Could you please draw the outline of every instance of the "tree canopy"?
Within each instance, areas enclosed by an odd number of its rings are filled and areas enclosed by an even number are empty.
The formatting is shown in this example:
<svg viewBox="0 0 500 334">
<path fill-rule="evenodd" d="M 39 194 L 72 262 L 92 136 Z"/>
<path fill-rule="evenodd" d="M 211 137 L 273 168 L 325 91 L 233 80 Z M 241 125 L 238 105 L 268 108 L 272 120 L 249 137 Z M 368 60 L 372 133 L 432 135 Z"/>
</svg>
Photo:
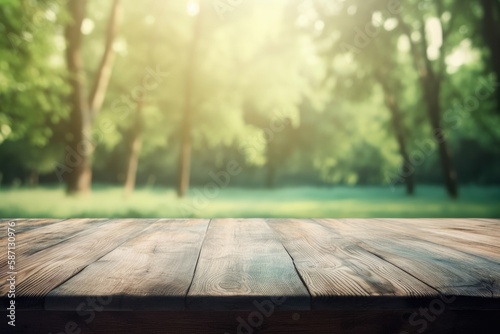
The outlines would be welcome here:
<svg viewBox="0 0 500 334">
<path fill-rule="evenodd" d="M 0 179 L 3 184 L 42 182 L 65 182 L 69 193 L 89 192 L 91 183 L 122 183 L 130 193 L 136 184 L 175 186 L 182 197 L 191 186 L 203 186 L 232 161 L 242 169 L 231 185 L 273 187 L 290 184 L 327 185 L 383 184 L 392 187 L 405 185 L 409 195 L 418 190 L 418 183 L 442 183 L 452 198 L 459 195 L 458 184 L 487 184 L 500 182 L 500 108 L 498 54 L 500 2 L 493 0 L 458 1 L 446 0 L 355 0 L 205 1 L 117 0 L 109 3 L 90 0 L 0 0 L 0 91 Z"/>
</svg>

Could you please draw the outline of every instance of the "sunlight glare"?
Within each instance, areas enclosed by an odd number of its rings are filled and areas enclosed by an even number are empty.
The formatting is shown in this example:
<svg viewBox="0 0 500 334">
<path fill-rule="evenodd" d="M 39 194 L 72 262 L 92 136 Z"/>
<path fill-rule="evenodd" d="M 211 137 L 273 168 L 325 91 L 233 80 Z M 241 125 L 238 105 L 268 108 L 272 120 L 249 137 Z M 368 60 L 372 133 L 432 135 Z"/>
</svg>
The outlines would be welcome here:
<svg viewBox="0 0 500 334">
<path fill-rule="evenodd" d="M 425 28 L 428 42 L 427 54 L 430 60 L 436 60 L 440 55 L 440 50 L 443 42 L 442 37 L 442 29 L 440 20 L 437 18 L 429 18 L 426 22 Z"/>
<path fill-rule="evenodd" d="M 94 21 L 88 18 L 85 18 L 82 22 L 81 27 L 81 31 L 83 35 L 87 35 L 91 34 L 94 29 L 95 26 Z"/>
<path fill-rule="evenodd" d="M 187 12 L 189 16 L 195 16 L 199 13 L 200 7 L 197 1 L 190 0 L 187 5 Z"/>
<path fill-rule="evenodd" d="M 446 59 L 447 71 L 450 74 L 454 73 L 459 70 L 460 67 L 478 60 L 479 56 L 476 49 L 475 51 L 472 46 L 471 40 L 465 39 L 460 43 L 458 47 L 456 47 Z"/>
</svg>

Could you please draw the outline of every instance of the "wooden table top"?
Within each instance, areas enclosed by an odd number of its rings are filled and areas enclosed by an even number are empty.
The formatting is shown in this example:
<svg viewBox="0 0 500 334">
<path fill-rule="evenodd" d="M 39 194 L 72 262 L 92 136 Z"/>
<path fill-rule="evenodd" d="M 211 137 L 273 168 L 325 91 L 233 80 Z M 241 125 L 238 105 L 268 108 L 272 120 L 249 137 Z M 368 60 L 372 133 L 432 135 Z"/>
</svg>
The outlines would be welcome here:
<svg viewBox="0 0 500 334">
<path fill-rule="evenodd" d="M 4 305 L 8 302 L 6 242 L 7 222 L 16 221 L 16 305 L 21 309 L 74 310 L 89 297 L 98 297 L 107 310 L 254 310 L 257 304 L 271 302 L 280 310 L 397 309 L 413 308 L 422 304 L 427 305 L 434 300 L 441 300 L 451 309 L 500 309 L 500 220 L 489 219 L 113 219 L 21 220 L 0 220 L 1 256 L 0 296 Z"/>
</svg>

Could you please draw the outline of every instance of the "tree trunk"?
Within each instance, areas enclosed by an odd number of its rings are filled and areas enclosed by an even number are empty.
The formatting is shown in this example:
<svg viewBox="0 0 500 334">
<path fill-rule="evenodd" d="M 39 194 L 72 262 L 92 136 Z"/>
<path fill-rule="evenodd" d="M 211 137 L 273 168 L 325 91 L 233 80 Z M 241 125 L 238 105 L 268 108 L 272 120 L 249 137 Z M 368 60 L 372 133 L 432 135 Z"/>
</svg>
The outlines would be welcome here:
<svg viewBox="0 0 500 334">
<path fill-rule="evenodd" d="M 391 113 L 391 121 L 394 133 L 395 133 L 399 148 L 400 153 L 403 160 L 403 171 L 408 171 L 414 168 L 411 164 L 409 155 L 407 149 L 406 141 L 405 132 L 402 121 L 402 114 L 397 103 L 392 95 L 386 91 L 386 104 Z M 415 186 L 414 177 L 414 173 L 411 173 L 404 177 L 406 187 L 406 191 L 408 195 L 413 195 Z"/>
<path fill-rule="evenodd" d="M 394 93 L 397 89 L 393 87 L 388 83 L 387 76 L 379 70 L 375 70 L 374 74 L 381 86 L 385 96 L 385 103 L 391 114 L 391 119 L 392 127 L 398 143 L 400 153 L 403 160 L 402 168 L 405 173 L 415 168 L 411 164 L 410 158 L 407 149 L 405 131 L 402 119 L 402 113 Z M 406 191 L 408 195 L 413 195 L 415 187 L 414 174 L 412 171 L 407 176 L 400 175 L 404 180 L 406 187 Z"/>
<path fill-rule="evenodd" d="M 271 143 L 273 142 L 268 142 L 267 145 L 267 161 L 266 168 L 267 166 L 266 183 L 266 187 L 270 189 L 274 188 L 275 186 L 276 172 L 276 167 L 275 146 Z"/>
<path fill-rule="evenodd" d="M 66 56 L 69 74 L 69 80 L 72 91 L 70 98 L 71 108 L 71 112 L 69 129 L 71 136 L 67 143 L 67 155 L 71 153 L 78 156 L 72 157 L 75 161 L 71 171 L 66 176 L 67 194 L 86 193 L 90 192 L 91 184 L 91 157 L 90 152 L 92 148 L 84 146 L 85 142 L 85 138 L 89 138 L 91 128 L 87 100 L 85 97 L 85 81 L 81 51 L 82 44 L 81 25 L 85 16 L 86 0 L 75 0 L 68 2 L 68 10 L 73 21 L 67 25 L 65 33 L 67 42 Z M 69 160 L 67 156 L 65 160 Z"/>
<path fill-rule="evenodd" d="M 427 84 L 425 91 L 427 109 L 431 124 L 434 138 L 438 146 L 438 150 L 440 158 L 444 182 L 448 195 L 453 198 L 457 198 L 458 196 L 457 176 L 452 161 L 451 156 L 441 122 L 441 108 L 439 100 L 440 92 L 440 85 L 437 83 L 433 84 Z"/>
<path fill-rule="evenodd" d="M 500 81 L 500 3 L 493 0 L 481 0 L 481 4 L 483 11 L 483 20 L 482 18 L 483 27 L 482 31 L 485 42 L 490 51 L 491 63 L 492 68 L 496 75 L 496 82 Z M 496 97 L 497 95 L 497 112 L 500 113 L 500 90 L 497 86 Z"/>
<path fill-rule="evenodd" d="M 109 18 L 106 36 L 104 52 L 102 56 L 89 98 L 89 107 L 92 120 L 100 110 L 104 101 L 105 96 L 110 79 L 115 58 L 115 53 L 113 50 L 113 45 L 117 33 L 120 20 L 121 6 L 121 0 L 114 0 Z"/>
<path fill-rule="evenodd" d="M 139 159 L 140 152 L 142 145 L 142 131 L 143 127 L 142 120 L 142 116 L 143 100 L 139 100 L 136 109 L 135 121 L 132 127 L 131 133 L 129 157 L 126 176 L 125 185 L 124 183 L 125 196 L 129 196 L 133 192 L 135 188 L 137 171 Z"/>
<path fill-rule="evenodd" d="M 187 69 L 185 85 L 184 108 L 181 130 L 181 143 L 179 160 L 178 181 L 177 191 L 178 197 L 184 197 L 189 189 L 190 180 L 192 140 L 191 139 L 193 103 L 193 86 L 195 70 L 194 67 L 196 64 L 196 55 L 197 53 L 201 30 L 201 20 L 203 13 L 201 7 L 195 22 L 193 34 L 192 45 L 191 45 L 187 62 Z"/>
<path fill-rule="evenodd" d="M 29 179 L 29 183 L 30 187 L 38 187 L 39 183 L 39 174 L 37 170 L 33 169 L 30 174 Z"/>
<path fill-rule="evenodd" d="M 190 177 L 191 148 L 191 133 L 190 135 L 191 127 L 191 123 L 187 119 L 187 115 L 184 115 L 185 120 L 184 120 L 182 128 L 182 139 L 180 153 L 178 183 L 178 187 L 177 191 L 178 197 L 184 197 L 189 189 Z"/>
<path fill-rule="evenodd" d="M 82 42 L 81 25 L 85 17 L 87 0 L 73 0 L 68 2 L 68 11 L 72 20 L 66 27 L 65 34 L 67 45 L 66 54 L 69 76 L 69 80 L 72 91 L 70 98 L 71 110 L 69 130 L 72 136 L 68 141 L 65 161 L 72 161 L 71 171 L 66 176 L 66 190 L 68 194 L 81 194 L 90 193 L 92 177 L 92 155 L 94 148 L 94 144 L 91 139 L 93 119 L 102 106 L 106 90 L 110 77 L 113 60 L 112 43 L 115 37 L 118 23 L 118 15 L 120 8 L 120 0 L 114 0 L 112 7 L 106 40 L 105 49 L 90 97 L 86 98 L 85 88 L 86 82 L 83 62 L 81 54 Z"/>
<path fill-rule="evenodd" d="M 419 76 L 422 91 L 431 125 L 434 138 L 438 144 L 438 148 L 445 186 L 450 197 L 457 198 L 458 194 L 457 178 L 456 174 L 449 151 L 446 138 L 441 123 L 441 105 L 440 101 L 441 85 L 445 72 L 445 60 L 446 54 L 442 46 L 440 50 L 440 60 L 439 62 L 442 66 L 436 71 L 427 55 L 428 43 L 426 37 L 425 24 L 422 20 L 420 24 L 421 42 L 420 47 L 411 39 L 412 31 L 409 25 L 407 25 L 401 16 L 401 26 L 410 41 L 411 52 L 413 53 L 413 57 L 415 68 Z M 443 33 L 443 45 L 445 45 L 446 39 Z M 438 1 L 438 5 L 443 4 Z"/>
</svg>

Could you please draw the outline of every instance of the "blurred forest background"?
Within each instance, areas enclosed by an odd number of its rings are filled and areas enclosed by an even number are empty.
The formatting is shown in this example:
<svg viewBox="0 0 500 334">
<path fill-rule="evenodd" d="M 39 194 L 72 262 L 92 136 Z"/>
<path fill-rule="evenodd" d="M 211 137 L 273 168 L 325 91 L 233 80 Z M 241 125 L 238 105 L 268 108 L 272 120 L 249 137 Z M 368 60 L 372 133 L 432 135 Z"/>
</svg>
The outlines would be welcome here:
<svg viewBox="0 0 500 334">
<path fill-rule="evenodd" d="M 500 217 L 500 0 L 209 0 L 0 0 L 0 217 L 472 217 Z"/>
</svg>

